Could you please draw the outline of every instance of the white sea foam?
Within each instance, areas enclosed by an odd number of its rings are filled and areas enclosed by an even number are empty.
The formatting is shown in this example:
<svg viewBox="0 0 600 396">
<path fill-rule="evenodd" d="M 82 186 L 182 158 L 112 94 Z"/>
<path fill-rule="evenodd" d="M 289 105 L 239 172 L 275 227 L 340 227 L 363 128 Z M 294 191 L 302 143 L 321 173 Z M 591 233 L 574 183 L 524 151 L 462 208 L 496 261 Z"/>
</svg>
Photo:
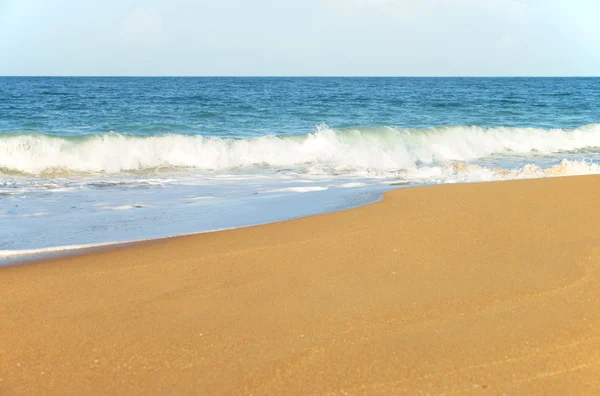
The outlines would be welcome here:
<svg viewBox="0 0 600 396">
<path fill-rule="evenodd" d="M 82 138 L 65 138 L 34 134 L 7 135 L 0 137 L 0 171 L 37 175 L 49 172 L 92 172 L 113 173 L 179 167 L 221 171 L 254 167 L 274 169 L 301 169 L 307 172 L 331 174 L 361 172 L 381 172 L 415 168 L 452 161 L 471 161 L 495 155 L 517 155 L 524 156 L 547 155 L 559 152 L 600 148 L 600 123 L 571 130 L 520 128 L 444 127 L 424 130 L 408 130 L 383 127 L 338 131 L 322 126 L 313 133 L 300 136 L 266 136 L 241 140 L 172 134 L 159 136 L 139 137 L 110 133 Z"/>
<path fill-rule="evenodd" d="M 358 182 L 352 182 L 348 183 L 345 183 L 340 185 L 339 187 L 342 188 L 353 188 L 362 187 L 367 185 L 366 183 Z"/>
<path fill-rule="evenodd" d="M 0 250 L 0 265 L 3 264 L 1 259 L 17 256 L 38 255 L 45 253 L 54 253 L 68 251 L 89 249 L 92 248 L 107 247 L 126 243 L 130 242 L 102 242 L 104 243 L 86 244 L 74 245 L 56 246 L 34 249 L 10 250 Z"/>
<path fill-rule="evenodd" d="M 109 208 L 107 209 L 119 211 L 120 210 L 127 210 L 143 208 L 146 205 L 133 204 L 131 205 L 125 205 L 117 206 Z"/>
<path fill-rule="evenodd" d="M 300 192 L 298 193 L 308 192 L 323 191 L 328 189 L 328 187 L 318 186 L 314 186 L 312 187 L 288 187 L 267 191 L 270 192 Z"/>
<path fill-rule="evenodd" d="M 509 180 L 564 176 L 568 176 L 600 174 L 600 164 L 583 161 L 573 161 L 564 159 L 558 164 L 550 167 L 544 168 L 534 164 L 527 164 L 519 168 L 510 170 L 499 168 L 494 168 L 477 165 L 466 165 L 462 163 L 458 163 L 441 166 L 427 166 L 404 171 L 400 174 L 403 179 L 418 183 L 443 183 L 466 182 Z"/>
</svg>

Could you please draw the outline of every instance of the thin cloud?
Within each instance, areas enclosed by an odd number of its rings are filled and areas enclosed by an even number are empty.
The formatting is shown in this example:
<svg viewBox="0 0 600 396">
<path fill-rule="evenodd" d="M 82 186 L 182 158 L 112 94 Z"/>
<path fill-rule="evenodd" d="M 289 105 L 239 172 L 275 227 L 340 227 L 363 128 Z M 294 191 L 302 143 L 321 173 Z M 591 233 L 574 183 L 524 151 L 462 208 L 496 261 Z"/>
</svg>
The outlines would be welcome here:
<svg viewBox="0 0 600 396">
<path fill-rule="evenodd" d="M 138 48 L 156 48 L 161 46 L 164 42 L 163 27 L 164 23 L 160 15 L 153 8 L 141 8 L 133 11 L 125 18 L 121 25 L 121 36 L 126 44 L 131 47 Z"/>
</svg>

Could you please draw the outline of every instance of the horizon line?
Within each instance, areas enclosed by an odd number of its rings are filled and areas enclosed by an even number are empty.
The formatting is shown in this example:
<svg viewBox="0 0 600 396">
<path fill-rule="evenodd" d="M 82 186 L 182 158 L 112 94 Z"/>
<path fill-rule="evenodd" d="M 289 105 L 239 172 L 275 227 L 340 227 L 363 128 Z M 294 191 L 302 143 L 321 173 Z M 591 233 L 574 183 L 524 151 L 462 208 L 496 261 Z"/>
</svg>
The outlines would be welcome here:
<svg viewBox="0 0 600 396">
<path fill-rule="evenodd" d="M 483 75 L 479 76 L 475 75 L 450 75 L 446 76 L 442 75 L 95 75 L 91 74 L 73 75 L 16 75 L 8 74 L 6 75 L 0 75 L 0 78 L 599 78 L 600 75 Z"/>
</svg>

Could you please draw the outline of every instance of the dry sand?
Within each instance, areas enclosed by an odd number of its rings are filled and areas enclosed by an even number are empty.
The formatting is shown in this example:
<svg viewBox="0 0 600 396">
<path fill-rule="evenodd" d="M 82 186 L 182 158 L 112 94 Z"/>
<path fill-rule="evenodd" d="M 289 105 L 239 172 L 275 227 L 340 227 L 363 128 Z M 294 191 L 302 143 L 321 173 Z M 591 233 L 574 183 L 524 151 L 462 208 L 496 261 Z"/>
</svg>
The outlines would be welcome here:
<svg viewBox="0 0 600 396">
<path fill-rule="evenodd" d="M 386 194 L 383 201 L 357 209 L 257 227 L 155 241 L 107 251 L 0 270 L 0 395 L 282 394 L 451 394 L 455 393 L 526 394 L 600 394 L 600 176 L 587 176 L 537 180 L 441 186 L 397 190 Z"/>
</svg>

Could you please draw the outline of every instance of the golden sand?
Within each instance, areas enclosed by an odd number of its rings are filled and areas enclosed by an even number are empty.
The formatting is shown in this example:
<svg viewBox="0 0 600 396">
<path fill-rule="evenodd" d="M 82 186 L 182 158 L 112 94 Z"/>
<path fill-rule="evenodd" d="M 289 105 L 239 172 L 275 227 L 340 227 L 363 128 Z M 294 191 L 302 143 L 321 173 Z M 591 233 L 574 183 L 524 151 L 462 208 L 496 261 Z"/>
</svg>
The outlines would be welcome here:
<svg viewBox="0 0 600 396">
<path fill-rule="evenodd" d="M 386 194 L 383 201 L 357 209 L 262 226 L 162 240 L 36 264 L 0 269 L 0 395 L 282 394 L 460 394 L 464 393 L 517 394 L 600 394 L 600 176 L 549 179 L 400 189 Z"/>
</svg>

